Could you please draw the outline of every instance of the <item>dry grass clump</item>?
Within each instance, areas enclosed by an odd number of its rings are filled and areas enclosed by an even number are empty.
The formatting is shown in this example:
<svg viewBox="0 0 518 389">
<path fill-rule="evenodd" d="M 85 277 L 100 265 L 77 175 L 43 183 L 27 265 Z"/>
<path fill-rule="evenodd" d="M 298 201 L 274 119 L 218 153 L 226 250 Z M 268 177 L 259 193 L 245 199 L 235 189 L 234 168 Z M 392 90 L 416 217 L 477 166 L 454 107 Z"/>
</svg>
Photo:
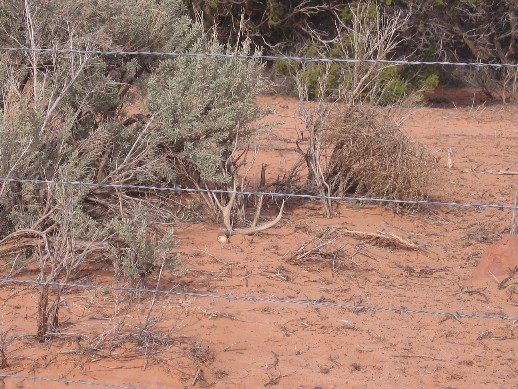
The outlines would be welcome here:
<svg viewBox="0 0 518 389">
<path fill-rule="evenodd" d="M 343 242 L 338 234 L 340 228 L 331 226 L 315 234 L 312 234 L 294 250 L 289 252 L 287 259 L 289 263 L 299 265 L 306 265 L 310 263 L 327 263 L 332 265 L 333 270 L 341 266 L 341 258 L 344 258 L 344 253 Z"/>
<path fill-rule="evenodd" d="M 327 119 L 325 131 L 327 143 L 331 146 L 332 151 L 326 171 L 326 180 L 335 195 L 353 194 L 394 199 L 425 199 L 432 180 L 436 162 L 424 146 L 409 138 L 389 116 L 380 109 L 359 105 L 343 107 Z"/>
</svg>

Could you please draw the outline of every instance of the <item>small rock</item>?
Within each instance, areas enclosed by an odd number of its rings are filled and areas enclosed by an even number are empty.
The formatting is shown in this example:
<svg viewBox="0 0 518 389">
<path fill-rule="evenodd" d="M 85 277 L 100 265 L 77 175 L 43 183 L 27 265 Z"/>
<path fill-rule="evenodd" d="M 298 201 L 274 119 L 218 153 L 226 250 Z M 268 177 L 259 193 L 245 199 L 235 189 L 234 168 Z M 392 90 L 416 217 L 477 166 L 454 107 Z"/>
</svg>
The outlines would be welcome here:
<svg viewBox="0 0 518 389">
<path fill-rule="evenodd" d="M 219 235 L 217 239 L 219 240 L 217 241 L 223 244 L 229 243 L 228 242 L 229 240 L 227 236 L 225 235 Z"/>
</svg>

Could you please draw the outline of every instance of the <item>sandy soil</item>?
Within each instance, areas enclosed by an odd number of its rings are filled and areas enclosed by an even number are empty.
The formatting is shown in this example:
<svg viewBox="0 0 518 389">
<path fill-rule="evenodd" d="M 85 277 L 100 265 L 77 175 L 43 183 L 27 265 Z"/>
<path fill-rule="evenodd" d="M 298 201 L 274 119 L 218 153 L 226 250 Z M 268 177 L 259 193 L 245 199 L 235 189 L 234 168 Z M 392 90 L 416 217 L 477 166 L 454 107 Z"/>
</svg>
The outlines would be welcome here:
<svg viewBox="0 0 518 389">
<path fill-rule="evenodd" d="M 6 358 L 0 372 L 154 388 L 210 387 L 215 388 L 271 387 L 286 388 L 518 388 L 518 321 L 385 311 L 351 310 L 332 307 L 168 295 L 157 297 L 153 304 L 151 295 L 104 290 L 90 291 L 71 288 L 63 298 L 60 332 L 44 345 L 35 341 L 36 289 L 27 286 L 1 285 L 0 347 Z M 449 207 L 429 207 L 420 211 L 398 212 L 371 204 L 344 203 L 335 205 L 336 217 L 324 219 L 319 202 L 288 203 L 286 215 L 278 226 L 252 237 L 233 236 L 226 245 L 216 241 L 222 226 L 204 223 L 186 223 L 176 227 L 182 269 L 163 277 L 158 288 L 224 295 L 239 295 L 425 310 L 518 316 L 518 275 L 506 280 L 510 269 L 518 265 L 518 237 L 508 237 L 511 221 L 511 210 Z M 495 174 L 518 170 L 518 112 L 515 106 L 480 105 L 480 95 L 443 93 L 441 104 L 416 111 L 404 125 L 405 130 L 428 147 L 438 158 L 441 168 L 439 181 L 431 194 L 434 200 L 512 204 L 518 187 L 518 175 Z M 263 97 L 259 100 L 276 111 L 268 120 L 277 123 L 270 136 L 260 144 L 257 164 L 266 161 L 271 178 L 284 174 L 295 157 L 292 140 L 300 127 L 296 100 L 282 97 Z M 388 231 L 420 246 L 419 250 L 382 246 L 348 234 L 347 230 L 370 232 Z M 77 383 L 64 384 L 8 378 L 3 381 L 5 388 L 86 387 Z M 110 271 L 98 264 L 79 281 L 116 286 Z M 323 245 L 319 252 L 297 257 L 297 251 L 303 243 Z M 454 150 L 454 168 L 445 168 L 448 146 Z M 147 287 L 156 287 L 156 280 L 147 280 Z"/>
</svg>

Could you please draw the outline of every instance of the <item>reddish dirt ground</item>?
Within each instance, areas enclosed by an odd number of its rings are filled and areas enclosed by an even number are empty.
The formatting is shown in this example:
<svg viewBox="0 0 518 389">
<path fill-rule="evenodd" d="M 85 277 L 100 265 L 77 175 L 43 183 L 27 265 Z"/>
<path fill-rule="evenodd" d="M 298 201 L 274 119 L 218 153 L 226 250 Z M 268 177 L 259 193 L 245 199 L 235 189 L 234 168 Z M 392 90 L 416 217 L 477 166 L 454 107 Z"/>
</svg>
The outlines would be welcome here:
<svg viewBox="0 0 518 389">
<path fill-rule="evenodd" d="M 161 295 L 153 303 L 150 295 L 102 290 L 69 289 L 63 298 L 60 333 L 43 345 L 35 341 L 36 289 L 27 286 L 5 285 L 1 286 L 0 347 L 6 358 L 0 372 L 154 388 L 210 387 L 215 388 L 271 387 L 286 388 L 518 388 L 518 321 L 390 311 L 358 310 L 274 302 L 256 302 L 205 297 Z M 176 274 L 163 277 L 158 288 L 222 295 L 248 296 L 446 312 L 478 313 L 518 317 L 518 274 L 508 278 L 510 269 L 518 265 L 518 238 L 508 236 L 512 217 L 511 210 L 433 206 L 417 211 L 398 212 L 371 204 L 345 203 L 335 204 L 336 216 L 324 218 L 319 202 L 288 203 L 284 219 L 274 228 L 251 237 L 233 236 L 227 244 L 218 243 L 219 225 L 188 222 L 175 227 L 181 264 Z M 518 176 L 509 173 L 518 170 L 518 112 L 515 106 L 485 105 L 465 94 L 463 100 L 450 93 L 439 105 L 416 110 L 403 126 L 407 133 L 427 146 L 440 162 L 439 179 L 430 196 L 435 200 L 483 203 L 513 204 L 518 185 Z M 256 166 L 267 161 L 270 177 L 284 174 L 295 158 L 292 142 L 300 125 L 296 99 L 267 96 L 258 100 L 276 110 L 267 120 L 276 124 L 265 141 L 260 142 Z M 388 231 L 420 246 L 420 251 L 380 245 L 348 234 L 347 230 L 370 232 Z M 63 384 L 25 379 L 5 378 L 4 388 L 87 387 L 78 383 Z M 294 261 L 293 254 L 303 243 L 320 236 L 321 255 L 309 254 Z M 91 270 L 79 282 L 116 285 L 109 271 Z M 454 168 L 446 168 L 447 148 L 454 149 Z M 147 287 L 156 287 L 156 281 L 148 280 Z"/>
</svg>

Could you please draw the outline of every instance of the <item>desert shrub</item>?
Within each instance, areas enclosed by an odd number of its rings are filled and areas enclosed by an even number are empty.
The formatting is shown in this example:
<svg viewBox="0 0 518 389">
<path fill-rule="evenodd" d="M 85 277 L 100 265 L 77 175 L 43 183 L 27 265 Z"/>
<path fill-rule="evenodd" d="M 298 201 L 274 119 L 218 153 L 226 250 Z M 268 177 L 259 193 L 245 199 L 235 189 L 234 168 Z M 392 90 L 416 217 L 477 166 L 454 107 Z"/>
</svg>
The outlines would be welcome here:
<svg viewBox="0 0 518 389">
<path fill-rule="evenodd" d="M 425 67 L 405 67 L 382 63 L 369 63 L 365 62 L 324 64 L 320 63 L 290 63 L 279 60 L 274 63 L 274 68 L 282 73 L 293 76 L 306 85 L 308 98 L 313 99 L 321 98 L 321 77 L 326 76 L 325 98 L 340 98 L 350 103 L 367 102 L 380 105 L 388 105 L 398 103 L 412 96 L 413 98 L 435 88 L 428 78 L 430 70 Z M 388 9 L 374 3 L 359 3 L 345 5 L 336 22 L 337 28 L 334 39 L 323 40 L 318 34 L 314 36 L 311 44 L 300 51 L 301 56 L 331 58 L 348 58 L 372 60 L 405 59 L 396 55 L 403 42 L 402 33 L 407 26 L 409 15 L 398 11 Z"/>
<path fill-rule="evenodd" d="M 147 85 L 148 95 L 148 105 L 157 122 L 156 130 L 162 140 L 162 150 L 169 152 L 169 158 L 179 175 L 178 180 L 186 180 L 189 184 L 206 185 L 230 182 L 234 173 L 231 158 L 233 151 L 249 143 L 254 137 L 256 129 L 251 123 L 264 114 L 266 110 L 258 108 L 254 97 L 263 90 L 262 67 L 257 61 L 200 57 L 184 57 L 161 61 L 157 70 L 151 77 Z M 247 41 L 237 47 L 224 47 L 213 38 L 205 36 L 201 25 L 194 25 L 198 29 L 199 35 L 190 48 L 194 52 L 250 54 L 252 49 Z"/>
<path fill-rule="evenodd" d="M 425 199 L 433 179 L 435 161 L 424 146 L 411 139 L 388 116 L 379 109 L 362 105 L 346 105 L 338 110 L 329 117 L 325 127 L 325 137 L 332 150 L 326 172 L 326 181 L 335 195 L 355 194 L 393 199 Z"/>
<path fill-rule="evenodd" d="M 40 178 L 69 181 L 135 183 L 156 183 L 170 179 L 166 158 L 159 155 L 159 140 L 149 128 L 152 122 L 147 118 L 124 125 L 116 114 L 126 102 L 124 82 L 133 84 L 146 66 L 128 58 L 116 59 L 85 54 L 58 55 L 35 53 L 4 55 L 2 70 L 2 116 L 0 120 L 0 176 L 24 179 Z M 84 2 L 79 5 L 71 2 L 32 2 L 25 8 L 23 2 L 10 1 L 3 10 L 4 33 L 0 34 L 0 41 L 7 45 L 23 45 L 35 47 L 56 47 L 147 49 L 172 37 L 188 39 L 188 19 L 177 14 L 179 2 L 167 1 L 160 8 L 152 1 L 144 1 L 132 6 L 122 1 Z M 139 195 L 108 192 L 90 187 L 39 186 L 2 183 L 1 189 L 1 215 L 9 228 L 1 233 L 5 236 L 20 230 L 29 230 L 43 233 L 52 244 L 59 239 L 70 240 L 70 253 L 82 252 L 74 242 L 81 241 L 107 241 L 110 222 L 123 217 L 116 204 L 127 205 L 130 212 Z M 58 266 L 50 272 L 55 279 L 69 273 L 57 271 Z"/>
<path fill-rule="evenodd" d="M 116 57 L 81 54 L 59 55 L 35 52 L 4 54 L 0 68 L 3 114 L 0 118 L 0 176 L 24 179 L 41 178 L 54 180 L 151 185 L 159 186 L 181 182 L 187 178 L 199 186 L 214 183 L 226 183 L 235 172 L 231 156 L 234 149 L 253 139 L 254 128 L 249 124 L 263 113 L 253 99 L 261 87 L 261 66 L 253 61 L 193 57 L 170 59 Z M 9 0 L 1 12 L 5 30 L 0 37 L 1 44 L 40 47 L 74 47 L 95 49 L 187 51 L 221 53 L 249 53 L 252 49 L 247 41 L 235 48 L 221 45 L 196 22 L 183 15 L 181 2 L 176 0 L 162 1 L 146 0 L 133 4 L 120 0 L 99 2 L 93 0 L 80 3 L 35 1 L 27 5 Z M 2 238 L 23 229 L 42 233 L 52 239 L 62 233 L 73 241 L 101 241 L 111 248 L 107 253 L 124 274 L 142 273 L 139 261 L 150 248 L 129 239 L 131 233 L 141 242 L 151 221 L 144 217 L 140 223 L 130 222 L 134 210 L 147 204 L 138 191 L 110 190 L 88 187 L 37 186 L 3 183 L 0 188 L 0 216 L 3 222 Z M 127 92 L 131 86 L 149 103 L 149 110 L 144 106 L 139 113 L 128 117 L 123 109 L 132 102 Z M 149 244 L 160 246 L 158 240 L 149 238 Z M 155 219 L 160 220 L 161 212 L 154 212 Z"/>
<path fill-rule="evenodd" d="M 246 158 L 247 147 L 256 139 L 258 128 L 255 121 L 268 111 L 257 106 L 255 96 L 264 90 L 263 67 L 258 61 L 238 59 L 211 58 L 195 56 L 163 60 L 156 71 L 150 78 L 146 86 L 148 94 L 147 103 L 156 123 L 155 130 L 161 141 L 161 150 L 174 170 L 176 183 L 189 186 L 232 190 L 237 182 L 240 168 Z M 191 50 L 195 52 L 253 54 L 253 48 L 247 40 L 234 47 L 221 45 L 214 37 L 205 35 L 202 25 L 193 26 L 199 33 L 197 39 L 192 42 Z M 215 219 L 221 219 L 221 211 L 211 194 L 202 193 L 206 211 Z M 228 197 L 224 194 L 219 196 L 222 202 L 228 201 Z M 244 205 L 244 197 L 239 195 L 239 204 Z M 237 209 L 237 204 L 232 213 Z"/>
<path fill-rule="evenodd" d="M 184 0 L 192 15 L 203 15 L 206 28 L 217 28 L 218 36 L 226 41 L 240 28 L 258 45 L 273 48 L 281 46 L 289 46 L 308 39 L 311 31 L 319 30 L 331 33 L 334 28 L 334 13 L 339 11 L 343 6 L 344 0 L 333 0 L 324 2 L 311 0 L 290 0 L 246 1 L 224 0 Z"/>
<path fill-rule="evenodd" d="M 177 58 L 162 61 L 155 57 L 102 56 L 86 54 L 59 54 L 35 52 L 1 53 L 0 80 L 0 177 L 162 186 L 176 183 L 187 176 L 201 186 L 209 181 L 224 182 L 231 169 L 231 153 L 238 143 L 251 139 L 254 130 L 248 124 L 260 114 L 252 98 L 258 90 L 260 66 L 253 62 Z M 52 281 L 72 279 L 89 261 L 111 260 L 118 274 L 131 278 L 147 276 L 163 263 L 175 266 L 176 261 L 170 250 L 175 242 L 171 236 L 162 234 L 152 227 L 169 215 L 167 208 L 156 206 L 158 195 L 147 196 L 142 191 L 85 186 L 73 186 L 58 184 L 38 185 L 2 182 L 0 186 L 0 222 L 1 230 L 0 255 L 5 257 L 20 256 L 18 263 L 40 263 L 40 280 Z M 9 0 L 4 2 L 0 10 L 0 44 L 6 46 L 74 48 L 96 49 L 243 52 L 251 49 L 246 44 L 237 49 L 218 45 L 212 36 L 205 34 L 201 25 L 184 16 L 181 2 L 177 0 L 128 2 L 124 0 L 87 0 L 80 2 L 35 0 L 28 2 Z M 51 293 L 46 286 L 41 288 L 38 338 L 43 341 L 50 326 L 56 326 L 60 290 Z M 130 89 L 143 98 L 149 93 L 151 114 L 144 104 L 131 100 Z"/>
<path fill-rule="evenodd" d="M 413 143 L 399 135 L 397 128 L 375 120 L 376 111 L 370 111 L 363 106 L 399 106 L 415 102 L 415 94 L 411 97 L 410 90 L 414 89 L 409 80 L 413 75 L 404 73 L 406 69 L 382 62 L 358 62 L 342 64 L 329 64 L 309 63 L 300 65 L 296 75 L 300 103 L 300 113 L 306 132 L 300 137 L 309 140 L 304 148 L 298 145 L 297 150 L 307 165 L 308 189 L 322 195 L 324 214 L 329 217 L 332 213 L 331 201 L 327 198 L 333 194 L 359 192 L 382 196 L 395 197 L 407 191 L 406 195 L 420 197 L 422 193 L 410 193 L 411 186 L 403 182 L 404 178 L 393 170 L 372 169 L 374 165 L 386 168 L 397 162 L 402 168 L 406 161 L 397 159 L 397 154 L 385 153 L 401 144 L 408 148 Z M 408 16 L 396 11 L 393 15 L 383 14 L 376 3 L 356 3 L 345 8 L 340 21 L 337 39 L 330 44 L 322 42 L 311 45 L 311 53 L 327 53 L 334 57 L 383 60 L 391 57 L 401 43 L 399 32 L 408 21 Z M 334 105 L 343 104 L 349 107 L 344 115 L 333 115 Z M 421 91 L 434 86 L 434 78 L 426 76 L 422 81 Z M 385 164 L 377 158 L 390 158 Z M 327 158 L 329 149 L 333 150 L 331 157 Z M 413 179 L 422 178 L 419 173 Z M 422 183 L 416 183 L 417 188 Z M 316 102 L 307 102 L 312 99 Z"/>
<path fill-rule="evenodd" d="M 172 230 L 167 233 L 161 233 L 150 228 L 150 214 L 141 206 L 134 210 L 133 214 L 126 218 L 112 219 L 108 227 L 113 236 L 107 245 L 109 252 L 116 258 L 117 274 L 129 278 L 142 278 L 154 272 L 164 264 L 170 269 L 174 267 L 176 261 L 171 256 L 171 249 L 175 247 Z"/>
<path fill-rule="evenodd" d="M 313 0 L 282 0 L 254 1 L 219 0 L 204 1 L 198 0 L 183 0 L 193 14 L 203 14 L 208 29 L 216 26 L 222 40 L 227 41 L 239 26 L 258 44 L 264 46 L 268 54 L 294 52 L 299 48 L 315 42 L 316 34 L 329 43 L 339 34 L 339 21 L 350 22 L 352 18 L 350 8 L 362 3 L 369 5 L 372 11 L 376 6 L 382 13 L 393 14 L 399 10 L 410 15 L 409 22 L 398 32 L 405 41 L 395 50 L 393 58 L 406 57 L 413 60 L 503 63 L 516 63 L 518 58 L 516 47 L 518 25 L 515 19 L 518 8 L 518 1 L 442 0 L 397 0 L 360 1 L 356 0 L 332 0 L 324 2 Z M 441 73 L 441 83 L 449 80 L 480 86 L 495 97 L 516 99 L 516 74 L 510 69 L 464 69 L 448 67 L 437 68 Z M 412 91 L 413 83 L 420 80 L 421 68 L 418 77 L 403 78 L 409 82 L 407 89 Z M 411 73 L 419 69 L 413 65 Z M 375 16 L 371 10 L 370 17 Z"/>
</svg>

